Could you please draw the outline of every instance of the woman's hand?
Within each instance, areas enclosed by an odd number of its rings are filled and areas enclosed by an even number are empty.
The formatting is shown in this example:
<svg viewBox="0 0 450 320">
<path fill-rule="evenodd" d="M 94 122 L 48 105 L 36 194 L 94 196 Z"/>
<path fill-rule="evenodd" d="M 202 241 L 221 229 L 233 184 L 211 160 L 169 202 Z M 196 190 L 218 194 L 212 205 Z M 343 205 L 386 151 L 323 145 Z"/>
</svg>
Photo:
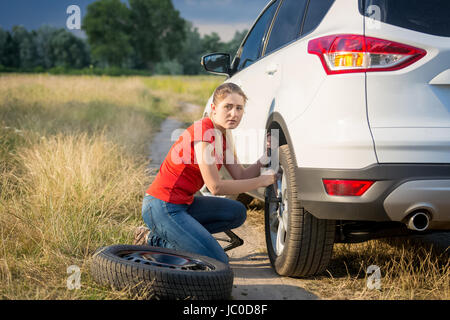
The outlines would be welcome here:
<svg viewBox="0 0 450 320">
<path fill-rule="evenodd" d="M 269 168 L 269 169 L 264 170 L 259 177 L 261 184 L 262 187 L 266 187 L 273 184 L 277 181 L 279 175 L 272 169 Z"/>
</svg>

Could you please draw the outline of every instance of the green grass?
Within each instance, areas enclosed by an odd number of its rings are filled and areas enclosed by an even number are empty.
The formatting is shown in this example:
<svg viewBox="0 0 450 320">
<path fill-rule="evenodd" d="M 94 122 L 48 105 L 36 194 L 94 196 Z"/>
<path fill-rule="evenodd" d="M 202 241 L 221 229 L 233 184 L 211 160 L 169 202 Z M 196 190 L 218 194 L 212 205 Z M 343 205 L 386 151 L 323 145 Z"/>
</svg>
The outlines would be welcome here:
<svg viewBox="0 0 450 320">
<path fill-rule="evenodd" d="M 182 96 L 185 101 L 199 105 L 203 107 L 212 93 L 214 92 L 215 88 L 221 84 L 227 78 L 220 76 L 215 77 L 207 76 L 179 76 L 175 77 L 167 76 L 156 76 L 152 77 L 144 78 L 144 83 L 150 88 L 154 90 L 177 96 Z"/>
</svg>

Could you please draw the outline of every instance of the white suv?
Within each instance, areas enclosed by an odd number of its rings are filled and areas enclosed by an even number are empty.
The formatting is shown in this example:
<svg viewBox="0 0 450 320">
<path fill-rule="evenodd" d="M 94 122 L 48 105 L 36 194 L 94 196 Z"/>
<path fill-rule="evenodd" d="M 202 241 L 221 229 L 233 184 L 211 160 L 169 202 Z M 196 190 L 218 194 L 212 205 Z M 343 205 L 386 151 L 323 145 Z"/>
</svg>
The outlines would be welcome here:
<svg viewBox="0 0 450 320">
<path fill-rule="evenodd" d="M 274 268 L 280 275 L 305 276 L 321 273 L 329 262 L 334 242 L 357 242 L 388 236 L 450 230 L 450 18 L 450 0 L 273 0 L 268 3 L 243 41 L 232 62 L 229 54 L 215 53 L 202 57 L 202 63 L 207 71 L 230 76 L 226 81 L 239 84 L 249 98 L 242 121 L 235 133 L 237 155 L 242 163 L 253 164 L 262 153 L 249 151 L 254 144 L 263 151 L 264 132 L 274 130 L 279 136 L 279 163 L 283 173 L 277 188 L 268 188 L 265 193 L 266 239 L 269 257 Z M 252 132 L 253 142 L 239 143 L 243 132 Z M 212 96 L 204 111 L 209 112 Z M 264 197 L 260 189 L 254 196 Z"/>
</svg>

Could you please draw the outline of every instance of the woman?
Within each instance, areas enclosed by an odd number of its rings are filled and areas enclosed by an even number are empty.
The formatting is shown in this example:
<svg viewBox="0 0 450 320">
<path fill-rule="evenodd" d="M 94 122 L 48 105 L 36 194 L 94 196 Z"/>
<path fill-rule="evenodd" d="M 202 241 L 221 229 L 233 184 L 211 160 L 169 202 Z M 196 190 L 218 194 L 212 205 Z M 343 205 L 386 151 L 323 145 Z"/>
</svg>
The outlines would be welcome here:
<svg viewBox="0 0 450 320">
<path fill-rule="evenodd" d="M 156 178 L 147 190 L 143 201 L 142 216 L 149 229 L 145 232 L 141 229 L 137 231 L 135 243 L 139 243 L 140 239 L 152 246 L 176 249 L 201 254 L 228 263 L 228 257 L 212 234 L 236 228 L 243 224 L 246 218 L 246 207 L 238 201 L 225 198 L 206 196 L 193 196 L 205 183 L 213 195 L 222 195 L 237 194 L 273 184 L 277 179 L 272 170 L 269 174 L 260 175 L 264 161 L 260 160 L 246 169 L 237 162 L 237 158 L 232 150 L 230 130 L 238 126 L 242 118 L 247 97 L 238 85 L 231 83 L 224 83 L 215 89 L 210 116 L 197 121 L 187 129 L 173 145 L 161 166 Z M 218 174 L 223 163 L 234 180 L 222 180 Z"/>
</svg>

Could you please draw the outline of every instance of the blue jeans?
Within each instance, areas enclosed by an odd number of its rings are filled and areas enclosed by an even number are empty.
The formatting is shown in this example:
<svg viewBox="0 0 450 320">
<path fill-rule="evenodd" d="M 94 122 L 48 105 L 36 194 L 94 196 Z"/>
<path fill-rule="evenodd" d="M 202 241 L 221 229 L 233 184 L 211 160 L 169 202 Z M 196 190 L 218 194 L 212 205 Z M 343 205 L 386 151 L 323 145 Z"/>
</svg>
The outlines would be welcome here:
<svg viewBox="0 0 450 320">
<path fill-rule="evenodd" d="M 148 245 L 186 251 L 211 257 L 228 264 L 228 258 L 223 249 L 212 235 L 213 234 L 236 228 L 243 224 L 246 218 L 246 209 L 244 205 L 238 201 L 224 198 L 205 196 L 195 196 L 193 201 L 190 205 L 186 204 L 175 204 L 161 200 L 147 194 L 143 199 L 142 216 L 144 221 L 150 230 Z"/>
</svg>

